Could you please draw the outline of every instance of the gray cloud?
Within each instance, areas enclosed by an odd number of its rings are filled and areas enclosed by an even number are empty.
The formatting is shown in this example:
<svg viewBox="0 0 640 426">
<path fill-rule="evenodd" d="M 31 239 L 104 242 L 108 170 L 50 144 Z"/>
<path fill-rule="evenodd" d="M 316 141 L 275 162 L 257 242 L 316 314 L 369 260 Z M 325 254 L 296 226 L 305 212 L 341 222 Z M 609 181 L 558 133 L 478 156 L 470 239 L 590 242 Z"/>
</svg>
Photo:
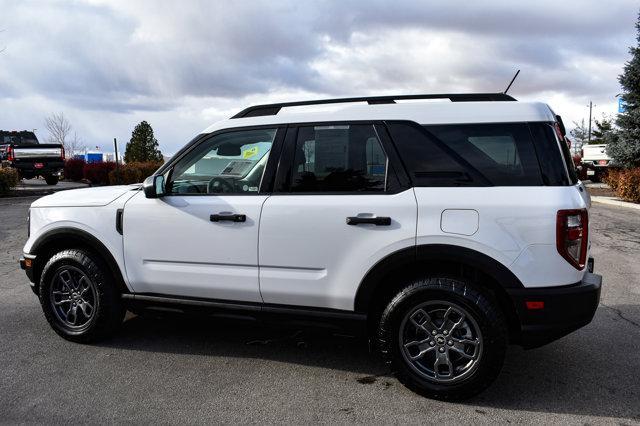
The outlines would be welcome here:
<svg viewBox="0 0 640 426">
<path fill-rule="evenodd" d="M 74 111 L 80 121 L 95 113 L 134 117 L 146 114 L 160 117 L 168 137 L 178 139 L 192 129 L 164 123 L 170 112 L 179 113 L 183 122 L 207 124 L 202 113 L 207 107 L 226 106 L 263 93 L 265 99 L 284 93 L 300 93 L 306 96 L 429 91 L 502 90 L 517 67 L 524 71 L 513 89 L 516 95 L 527 97 L 553 92 L 580 103 L 589 96 L 604 104 L 618 91 L 616 78 L 627 58 L 628 45 L 634 41 L 634 23 L 639 9 L 636 1 L 450 2 L 379 1 L 277 2 L 219 2 L 125 1 L 49 2 L 0 0 L 3 19 L 0 45 L 8 47 L 0 56 L 0 107 L 19 105 L 23 112 L 14 109 L 0 118 L 0 126 L 13 127 L 8 120 L 23 122 L 22 114 L 46 114 L 45 108 Z M 90 137 L 99 137 L 91 124 L 82 124 Z"/>
</svg>

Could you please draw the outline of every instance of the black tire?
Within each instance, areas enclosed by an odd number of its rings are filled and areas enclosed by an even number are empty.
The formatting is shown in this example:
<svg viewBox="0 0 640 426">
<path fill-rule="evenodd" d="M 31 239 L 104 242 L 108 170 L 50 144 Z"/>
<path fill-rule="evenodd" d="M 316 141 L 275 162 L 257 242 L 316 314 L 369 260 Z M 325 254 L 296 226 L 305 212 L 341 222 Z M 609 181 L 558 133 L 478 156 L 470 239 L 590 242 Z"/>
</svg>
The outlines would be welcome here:
<svg viewBox="0 0 640 426">
<path fill-rule="evenodd" d="M 462 280 L 440 277 L 430 277 L 412 281 L 396 295 L 387 306 L 380 319 L 377 335 L 377 343 L 385 362 L 400 381 L 410 389 L 426 397 L 442 400 L 459 400 L 471 397 L 486 389 L 497 377 L 503 365 L 508 339 L 508 333 L 504 316 L 491 296 L 476 286 Z M 408 359 L 402 339 L 406 332 L 407 317 L 425 305 L 436 304 L 440 302 L 449 303 L 460 308 L 466 312 L 479 330 L 480 342 L 477 351 L 477 360 L 469 370 L 453 383 L 443 383 L 423 373 Z M 449 353 L 449 349 L 436 346 L 435 349 Z M 429 355 L 437 358 L 438 354 L 434 351 Z M 438 345 L 447 345 L 440 341 Z M 429 333 L 424 334 L 430 338 Z M 454 332 L 452 327 L 451 336 Z"/>
<path fill-rule="evenodd" d="M 59 181 L 59 177 L 54 175 L 45 175 L 44 178 L 47 184 L 50 185 L 56 185 Z"/>
<path fill-rule="evenodd" d="M 45 317 L 55 332 L 65 339 L 80 343 L 86 343 L 98 341 L 110 336 L 121 326 L 126 312 L 121 302 L 120 295 L 115 282 L 109 269 L 99 257 L 85 250 L 73 249 L 66 249 L 55 254 L 49 259 L 42 271 L 39 287 L 39 298 Z M 60 296 L 54 296 L 53 292 L 60 289 L 62 282 L 60 276 L 66 271 L 75 274 L 84 274 L 86 279 L 71 279 L 70 281 L 87 283 L 88 293 L 86 302 L 91 305 L 83 305 L 83 310 L 78 307 L 86 301 L 79 302 L 74 314 L 74 324 L 79 316 L 86 320 L 84 324 L 77 326 L 71 326 L 64 319 L 64 311 L 71 305 L 65 304 L 58 308 L 54 306 L 55 298 Z M 86 306 L 91 306 L 90 316 L 86 316 L 82 313 Z"/>
</svg>

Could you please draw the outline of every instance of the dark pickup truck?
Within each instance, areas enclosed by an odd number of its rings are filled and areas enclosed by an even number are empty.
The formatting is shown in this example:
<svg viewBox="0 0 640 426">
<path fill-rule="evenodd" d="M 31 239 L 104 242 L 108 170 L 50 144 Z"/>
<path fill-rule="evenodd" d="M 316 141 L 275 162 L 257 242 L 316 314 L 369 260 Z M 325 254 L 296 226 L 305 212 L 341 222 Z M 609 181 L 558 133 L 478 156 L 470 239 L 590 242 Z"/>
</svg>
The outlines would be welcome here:
<svg viewBox="0 0 640 426">
<path fill-rule="evenodd" d="M 64 165 L 65 154 L 63 146 L 59 144 L 40 144 L 35 134 L 29 131 L 6 131 L 0 130 L 0 162 L 2 167 L 11 167 L 17 170 L 21 178 L 30 179 L 41 175 L 49 185 L 53 185 L 57 184 L 63 169 Z"/>
</svg>

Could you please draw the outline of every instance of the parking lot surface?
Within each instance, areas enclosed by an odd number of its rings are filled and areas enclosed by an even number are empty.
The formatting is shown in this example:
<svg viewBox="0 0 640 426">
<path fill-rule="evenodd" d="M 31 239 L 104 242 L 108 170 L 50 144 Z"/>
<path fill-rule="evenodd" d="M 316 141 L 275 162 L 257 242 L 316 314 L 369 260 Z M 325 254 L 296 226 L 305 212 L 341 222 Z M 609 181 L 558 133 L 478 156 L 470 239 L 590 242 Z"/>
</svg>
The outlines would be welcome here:
<svg viewBox="0 0 640 426">
<path fill-rule="evenodd" d="M 65 181 L 64 180 L 60 181 L 55 185 L 48 185 L 44 179 L 38 178 L 32 179 L 22 179 L 14 189 L 17 195 L 43 195 L 63 190 L 89 187 L 86 183 Z"/>
<path fill-rule="evenodd" d="M 545 347 L 527 351 L 514 347 L 509 350 L 503 371 L 497 381 L 483 394 L 463 403 L 445 403 L 419 397 L 394 379 L 362 340 L 315 331 L 267 327 L 250 323 L 236 324 L 219 320 L 194 321 L 155 320 L 138 317 L 128 318 L 119 334 L 109 341 L 94 345 L 79 345 L 62 340 L 49 327 L 23 273 L 17 265 L 26 236 L 26 217 L 28 206 L 35 198 L 0 199 L 0 422 L 77 423 L 133 422 L 194 423 L 230 422 L 307 423 L 482 423 L 640 423 L 640 211 L 594 204 L 591 211 L 592 253 L 596 259 L 596 271 L 604 276 L 601 304 L 591 325 Z"/>
</svg>

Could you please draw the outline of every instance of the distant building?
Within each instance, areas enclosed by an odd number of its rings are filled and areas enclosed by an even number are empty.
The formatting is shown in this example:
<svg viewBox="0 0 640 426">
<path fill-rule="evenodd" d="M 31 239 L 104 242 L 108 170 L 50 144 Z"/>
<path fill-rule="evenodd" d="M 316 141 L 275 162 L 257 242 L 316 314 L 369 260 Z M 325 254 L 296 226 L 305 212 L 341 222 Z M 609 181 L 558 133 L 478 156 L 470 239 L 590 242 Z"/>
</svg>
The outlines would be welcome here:
<svg viewBox="0 0 640 426">
<path fill-rule="evenodd" d="M 73 158 L 77 159 L 81 159 L 88 163 L 105 162 L 115 162 L 115 153 L 111 152 L 88 151 L 83 154 L 76 154 Z M 118 155 L 121 163 L 123 162 L 121 154 Z"/>
<path fill-rule="evenodd" d="M 90 152 L 92 151 L 85 153 L 85 159 L 87 163 L 98 163 L 103 162 L 103 153 L 101 152 Z"/>
</svg>

